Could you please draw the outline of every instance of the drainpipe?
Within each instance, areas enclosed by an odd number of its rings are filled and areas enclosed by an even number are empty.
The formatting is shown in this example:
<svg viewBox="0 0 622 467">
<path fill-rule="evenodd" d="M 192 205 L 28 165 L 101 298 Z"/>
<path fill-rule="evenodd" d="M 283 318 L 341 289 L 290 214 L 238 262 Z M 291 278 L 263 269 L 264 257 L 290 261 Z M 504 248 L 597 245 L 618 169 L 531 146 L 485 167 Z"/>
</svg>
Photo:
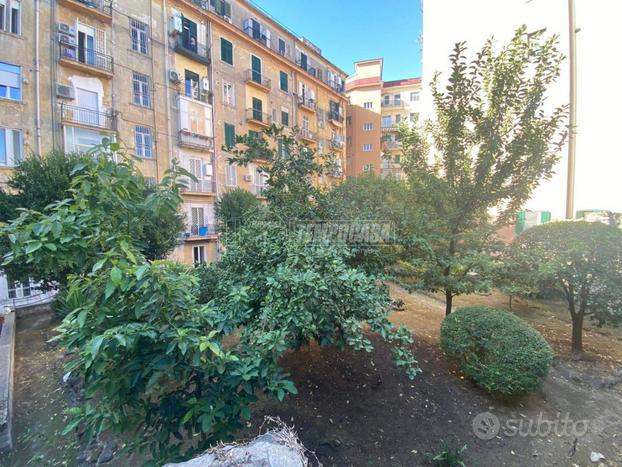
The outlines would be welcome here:
<svg viewBox="0 0 622 467">
<path fill-rule="evenodd" d="M 165 108 L 166 112 L 167 130 L 168 135 L 167 139 L 168 147 L 169 167 L 171 165 L 173 152 L 172 140 L 173 136 L 171 127 L 170 108 L 171 103 L 170 96 L 170 89 L 168 84 L 169 56 L 169 41 L 168 18 L 167 0 L 163 0 L 162 18 L 164 26 L 164 66 L 165 70 L 164 83 L 166 102 Z"/>
<path fill-rule="evenodd" d="M 40 0 L 35 0 L 35 76 L 35 86 L 36 118 L 35 124 L 36 132 L 36 146 L 38 155 L 42 155 L 41 128 L 41 113 L 40 90 Z"/>
<path fill-rule="evenodd" d="M 151 55 L 151 75 L 153 83 L 153 88 L 154 92 L 153 97 L 153 122 L 155 137 L 153 142 L 155 155 L 155 180 L 157 184 L 160 179 L 159 164 L 159 160 L 158 156 L 160 147 L 158 143 L 158 122 L 157 118 L 158 114 L 158 108 L 155 97 L 155 91 L 156 87 L 155 80 L 156 76 L 155 71 L 155 56 L 152 37 L 150 37 L 148 46 L 150 47 Z M 153 2 L 150 2 L 149 17 L 151 24 L 153 21 Z M 148 31 L 152 32 L 151 26 Z"/>
<path fill-rule="evenodd" d="M 208 77 L 210 84 L 210 90 L 212 94 L 211 114 L 212 124 L 212 139 L 214 148 L 212 161 L 213 165 L 213 178 L 216 190 L 216 199 L 219 200 L 222 194 L 219 179 L 218 166 L 218 149 L 216 145 L 216 118 L 215 111 L 216 101 L 215 96 L 216 96 L 214 72 L 214 67 L 212 62 L 213 38 L 213 32 L 212 23 L 209 19 L 208 15 L 205 15 L 207 23 L 207 28 L 209 49 L 210 59 L 208 67 Z M 219 235 L 217 236 L 216 245 L 216 260 L 220 259 L 221 244 Z"/>
</svg>

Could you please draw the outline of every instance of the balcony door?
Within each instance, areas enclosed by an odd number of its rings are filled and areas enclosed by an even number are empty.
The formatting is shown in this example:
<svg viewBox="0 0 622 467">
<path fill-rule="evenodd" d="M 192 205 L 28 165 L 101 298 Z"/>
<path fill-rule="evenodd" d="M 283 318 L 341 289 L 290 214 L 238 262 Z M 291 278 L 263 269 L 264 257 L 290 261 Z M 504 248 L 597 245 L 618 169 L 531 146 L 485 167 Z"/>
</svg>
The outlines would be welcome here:
<svg viewBox="0 0 622 467">
<path fill-rule="evenodd" d="M 260 84 L 262 83 L 262 64 L 261 59 L 251 54 L 251 75 L 253 81 Z"/>
<path fill-rule="evenodd" d="M 83 63 L 94 66 L 96 64 L 95 57 L 96 38 L 95 37 L 95 28 L 79 23 L 78 24 L 78 60 Z"/>
<path fill-rule="evenodd" d="M 253 119 L 259 121 L 263 121 L 263 104 L 261 100 L 257 98 L 253 98 L 252 101 L 252 105 Z"/>
<path fill-rule="evenodd" d="M 183 32 L 182 33 L 182 41 L 184 48 L 193 52 L 197 53 L 197 24 L 187 18 L 183 18 L 182 23 Z"/>
<path fill-rule="evenodd" d="M 99 105 L 99 100 L 98 93 L 88 90 L 80 88 L 76 88 L 76 105 L 77 109 L 73 110 L 76 115 L 74 115 L 75 121 L 86 125 L 95 126 L 101 126 L 103 122 L 100 122 Z"/>
</svg>

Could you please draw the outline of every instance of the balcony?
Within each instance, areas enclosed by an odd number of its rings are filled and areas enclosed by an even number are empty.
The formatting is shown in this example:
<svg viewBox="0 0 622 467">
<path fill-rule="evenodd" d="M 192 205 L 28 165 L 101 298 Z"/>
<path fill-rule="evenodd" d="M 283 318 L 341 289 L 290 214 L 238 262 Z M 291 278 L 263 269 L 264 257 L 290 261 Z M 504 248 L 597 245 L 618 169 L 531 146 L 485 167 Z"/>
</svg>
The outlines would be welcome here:
<svg viewBox="0 0 622 467">
<path fill-rule="evenodd" d="M 381 105 L 383 106 L 381 107 L 392 108 L 399 108 L 404 107 L 405 103 L 405 101 L 399 100 L 395 100 L 387 101 L 383 100 Z"/>
<path fill-rule="evenodd" d="M 218 235 L 218 229 L 216 224 L 204 224 L 199 225 L 191 225 L 189 231 L 186 231 L 183 236 L 185 241 L 199 241 L 209 239 L 216 239 Z"/>
<path fill-rule="evenodd" d="M 271 42 L 269 37 L 265 33 L 265 29 L 262 33 L 262 30 L 255 28 L 251 26 L 246 26 L 243 30 L 248 36 L 260 43 L 269 48 L 271 47 Z"/>
<path fill-rule="evenodd" d="M 246 110 L 246 119 L 248 123 L 253 123 L 260 126 L 268 128 L 271 124 L 271 116 L 267 113 L 260 111 L 262 110 L 250 108 Z"/>
<path fill-rule="evenodd" d="M 389 125 L 385 126 L 382 126 L 381 129 L 382 132 L 396 132 L 398 129 L 398 127 L 393 125 Z"/>
<path fill-rule="evenodd" d="M 188 187 L 182 191 L 188 194 L 208 194 L 212 195 L 216 193 L 216 185 L 215 181 L 211 180 L 199 180 L 195 182 L 191 180 L 188 184 Z"/>
<path fill-rule="evenodd" d="M 181 35 L 176 38 L 174 49 L 175 52 L 206 65 L 210 65 L 210 57 L 209 48 L 205 45 L 197 42 L 195 37 L 185 37 Z"/>
<path fill-rule="evenodd" d="M 61 115 L 61 122 L 64 124 L 76 124 L 80 126 L 115 131 L 117 126 L 116 114 L 112 112 L 101 112 L 86 108 L 60 103 Z"/>
<path fill-rule="evenodd" d="M 383 144 L 384 149 L 389 150 L 397 150 L 401 147 L 399 142 L 397 141 L 384 141 Z"/>
<path fill-rule="evenodd" d="M 341 94 L 345 94 L 345 85 L 341 84 L 335 80 L 331 79 L 328 79 L 324 82 L 335 91 Z"/>
<path fill-rule="evenodd" d="M 343 149 L 344 145 L 344 141 L 343 137 L 333 137 L 335 138 L 331 138 L 330 143 L 329 142 L 331 149 L 335 149 L 339 150 Z"/>
<path fill-rule="evenodd" d="M 308 129 L 305 128 L 301 128 L 299 133 L 299 137 L 304 141 L 312 143 L 316 143 L 317 142 L 317 138 L 316 134 Z"/>
<path fill-rule="evenodd" d="M 316 112 L 316 103 L 314 99 L 311 99 L 304 96 L 299 96 L 298 99 L 298 105 L 300 109 L 306 110 L 310 112 Z"/>
<path fill-rule="evenodd" d="M 208 136 L 196 133 L 186 130 L 180 130 L 178 133 L 178 145 L 181 147 L 192 148 L 190 149 L 208 150 L 213 149 L 214 145 L 213 138 Z"/>
<path fill-rule="evenodd" d="M 267 188 L 267 185 L 260 185 L 254 184 L 250 186 L 250 191 L 256 196 L 261 198 L 265 198 L 265 192 Z"/>
<path fill-rule="evenodd" d="M 329 121 L 333 124 L 340 127 L 343 125 L 344 117 L 342 113 L 340 112 L 330 111 L 329 114 Z"/>
<path fill-rule="evenodd" d="M 113 76 L 113 61 L 112 57 L 104 54 L 95 50 L 83 48 L 79 48 L 74 45 L 60 43 L 60 63 L 84 72 L 110 78 Z"/>
<path fill-rule="evenodd" d="M 112 0 L 58 0 L 59 4 L 73 9 L 89 16 L 96 18 L 102 22 L 111 23 L 112 19 Z"/>
<path fill-rule="evenodd" d="M 246 83 L 259 89 L 265 92 L 269 92 L 271 88 L 271 80 L 267 78 L 259 72 L 250 69 L 246 69 Z"/>
</svg>

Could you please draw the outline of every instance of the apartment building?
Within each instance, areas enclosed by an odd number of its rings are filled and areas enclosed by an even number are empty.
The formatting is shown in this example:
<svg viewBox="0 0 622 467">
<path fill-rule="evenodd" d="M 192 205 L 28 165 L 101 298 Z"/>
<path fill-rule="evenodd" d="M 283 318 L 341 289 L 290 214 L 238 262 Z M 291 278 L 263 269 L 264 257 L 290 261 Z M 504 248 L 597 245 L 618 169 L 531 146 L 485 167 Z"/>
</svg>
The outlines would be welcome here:
<svg viewBox="0 0 622 467">
<path fill-rule="evenodd" d="M 0 183 L 5 183 L 13 166 L 30 153 L 45 153 L 54 148 L 83 153 L 108 137 L 138 157 L 141 172 L 155 183 L 176 159 L 197 178 L 184 193 L 184 209 L 188 225 L 172 258 L 187 263 L 212 262 L 218 255 L 218 236 L 214 210 L 215 202 L 228 188 L 243 187 L 261 198 L 268 181 L 255 163 L 245 167 L 228 164 L 229 155 L 222 149 L 240 134 L 258 134 L 273 123 L 297 130 L 298 140 L 322 153 L 334 153 L 340 168 L 316 183 L 333 184 L 343 180 L 345 164 L 345 73 L 326 59 L 312 42 L 293 33 L 251 2 L 243 0 L 0 0 Z M 21 289 L 10 281 L 3 286 L 15 296 L 26 296 L 30 288 Z"/>
<path fill-rule="evenodd" d="M 414 78 L 391 81 L 382 81 L 383 58 L 355 62 L 355 73 L 346 80 L 346 90 L 349 100 L 346 129 L 347 143 L 347 176 L 355 176 L 367 173 L 373 173 L 377 175 L 403 177 L 403 172 L 400 165 L 401 147 L 397 137 L 397 130 L 401 124 L 409 125 L 417 121 L 419 114 L 419 100 L 421 88 L 421 78 Z"/>
</svg>

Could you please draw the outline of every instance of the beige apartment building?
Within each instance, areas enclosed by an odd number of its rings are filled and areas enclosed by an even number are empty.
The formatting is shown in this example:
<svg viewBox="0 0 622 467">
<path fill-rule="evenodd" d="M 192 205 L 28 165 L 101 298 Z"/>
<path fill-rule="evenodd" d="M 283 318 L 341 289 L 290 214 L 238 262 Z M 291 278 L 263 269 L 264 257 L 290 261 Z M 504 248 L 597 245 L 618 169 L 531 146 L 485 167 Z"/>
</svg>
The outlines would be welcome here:
<svg viewBox="0 0 622 467">
<path fill-rule="evenodd" d="M 153 181 L 159 180 L 175 159 L 197 177 L 183 194 L 187 228 L 173 257 L 186 263 L 213 261 L 218 253 L 218 235 L 214 213 L 215 202 L 228 188 L 243 187 L 261 198 L 268 180 L 255 164 L 244 168 L 227 163 L 229 156 L 221 147 L 232 143 L 236 135 L 258 133 L 273 123 L 298 130 L 299 140 L 323 153 L 335 153 L 341 169 L 317 183 L 338 183 L 345 174 L 345 73 L 326 59 L 312 42 L 294 34 L 252 3 L 244 0 L 0 0 L 0 183 L 5 182 L 14 164 L 31 153 L 45 153 L 54 148 L 83 152 L 109 137 L 140 158 L 140 170 Z"/>
<path fill-rule="evenodd" d="M 377 175 L 403 177 L 403 173 L 400 163 L 401 148 L 397 136 L 397 129 L 401 124 L 409 125 L 415 122 L 419 115 L 419 100 L 421 88 L 421 78 L 414 78 L 391 81 L 382 81 L 383 58 L 355 62 L 355 73 L 346 80 L 346 90 L 349 101 L 346 127 L 347 147 L 346 176 L 355 176 L 367 173 L 373 173 Z"/>
</svg>

